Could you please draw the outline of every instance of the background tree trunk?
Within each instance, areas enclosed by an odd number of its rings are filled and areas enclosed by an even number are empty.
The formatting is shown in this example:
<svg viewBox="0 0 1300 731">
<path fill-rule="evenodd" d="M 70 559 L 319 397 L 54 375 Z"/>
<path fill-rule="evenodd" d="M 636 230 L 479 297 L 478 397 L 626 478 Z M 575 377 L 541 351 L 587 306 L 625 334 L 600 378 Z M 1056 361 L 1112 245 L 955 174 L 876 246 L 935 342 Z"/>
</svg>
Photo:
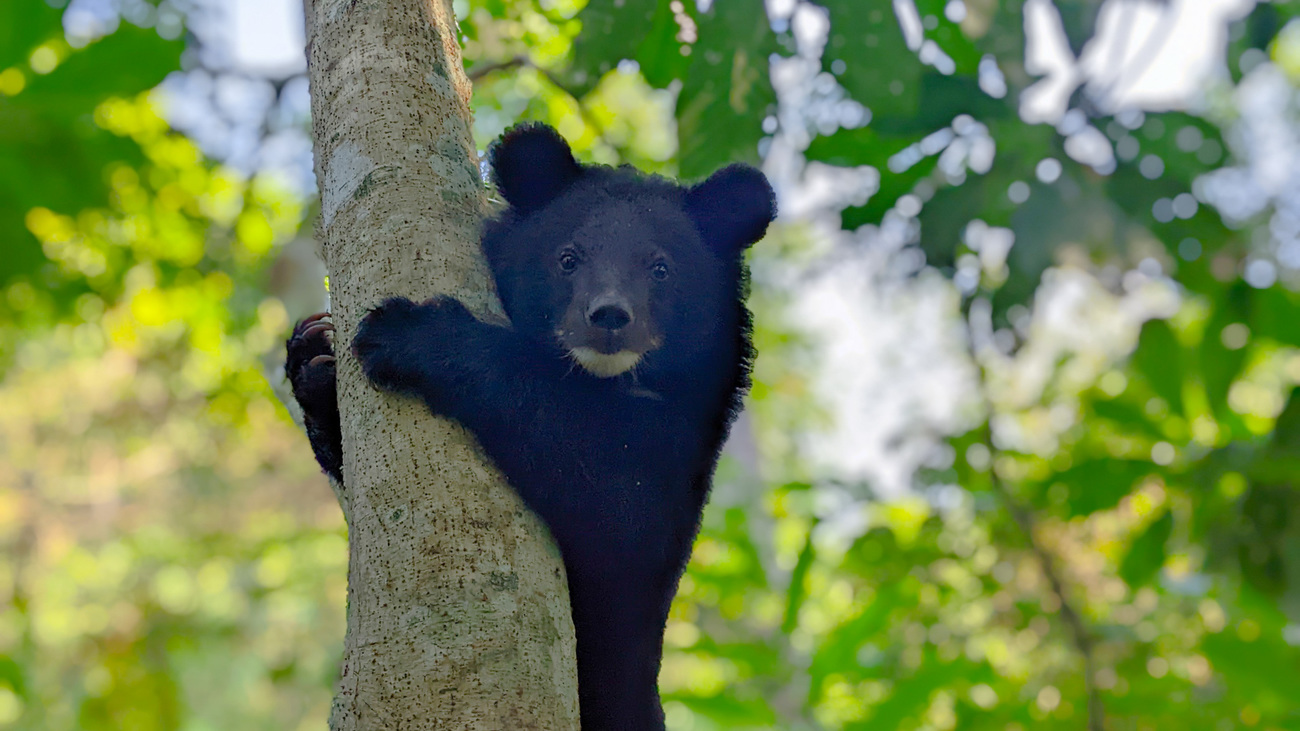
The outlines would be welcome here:
<svg viewBox="0 0 1300 731">
<path fill-rule="evenodd" d="M 305 0 L 316 170 L 321 193 L 319 232 L 330 280 L 336 336 L 346 489 L 339 497 L 348 520 L 350 548 L 348 626 L 340 684 L 330 723 L 334 731 L 365 729 L 578 729 L 573 631 L 562 566 L 543 529 L 456 424 L 431 417 L 421 403 L 380 394 L 365 384 L 348 347 L 360 317 L 386 295 L 403 295 L 419 301 L 437 293 L 452 293 L 483 317 L 501 315 L 478 244 L 479 223 L 485 202 L 471 132 L 470 85 L 464 74 L 450 0 Z"/>
</svg>

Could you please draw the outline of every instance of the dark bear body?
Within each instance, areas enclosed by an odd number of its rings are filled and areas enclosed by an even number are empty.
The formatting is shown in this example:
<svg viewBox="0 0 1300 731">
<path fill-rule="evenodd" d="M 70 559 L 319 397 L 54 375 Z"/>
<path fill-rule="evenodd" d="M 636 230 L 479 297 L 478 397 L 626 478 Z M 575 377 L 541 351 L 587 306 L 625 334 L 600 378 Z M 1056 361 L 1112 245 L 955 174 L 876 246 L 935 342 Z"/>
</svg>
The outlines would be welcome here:
<svg viewBox="0 0 1300 731">
<path fill-rule="evenodd" d="M 492 150 L 494 180 L 511 207 L 485 226 L 482 244 L 512 328 L 478 322 L 457 300 L 443 297 L 420 304 L 389 299 L 364 318 L 352 346 L 368 378 L 379 388 L 422 398 L 432 411 L 466 425 L 525 502 L 547 524 L 565 560 L 577 639 L 581 714 L 583 731 L 663 730 L 657 683 L 668 608 L 686 565 L 722 443 L 748 384 L 751 356 L 749 315 L 743 304 L 743 250 L 762 236 L 775 212 L 771 190 L 761 173 L 745 166 L 730 166 L 693 188 L 625 169 L 579 165 L 562 139 L 546 126 L 518 126 Z M 308 320 L 290 338 L 287 370 L 304 410 L 314 449 L 325 470 L 341 481 L 337 409 L 324 320 Z"/>
</svg>

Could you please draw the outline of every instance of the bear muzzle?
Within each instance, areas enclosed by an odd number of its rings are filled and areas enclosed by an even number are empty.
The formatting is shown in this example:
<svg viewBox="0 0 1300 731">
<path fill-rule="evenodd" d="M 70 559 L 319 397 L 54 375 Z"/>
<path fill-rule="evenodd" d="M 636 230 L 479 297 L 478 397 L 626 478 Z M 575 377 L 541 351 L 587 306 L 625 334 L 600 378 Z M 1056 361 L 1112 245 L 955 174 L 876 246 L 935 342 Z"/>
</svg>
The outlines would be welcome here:
<svg viewBox="0 0 1300 731">
<path fill-rule="evenodd" d="M 600 378 L 610 378 L 618 376 L 631 370 L 640 362 L 641 354 L 628 350 L 621 350 L 617 352 L 608 354 L 589 347 L 577 347 L 569 351 L 570 356 L 587 372 Z"/>
</svg>

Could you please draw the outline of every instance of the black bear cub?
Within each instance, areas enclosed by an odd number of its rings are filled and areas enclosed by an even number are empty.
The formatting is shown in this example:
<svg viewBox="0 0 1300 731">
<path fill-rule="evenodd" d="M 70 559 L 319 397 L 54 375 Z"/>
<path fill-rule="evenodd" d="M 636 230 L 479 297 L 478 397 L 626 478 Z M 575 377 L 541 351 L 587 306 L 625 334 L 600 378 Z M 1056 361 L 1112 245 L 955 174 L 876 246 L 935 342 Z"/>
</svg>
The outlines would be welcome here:
<svg viewBox="0 0 1300 731">
<path fill-rule="evenodd" d="M 352 346 L 366 376 L 379 389 L 421 397 L 431 410 L 465 425 L 529 507 L 545 521 L 565 560 L 576 634 L 582 728 L 586 731 L 633 731 L 665 728 L 656 685 L 667 613 L 691 550 L 721 446 L 748 386 L 752 354 L 749 314 L 744 305 L 744 250 L 763 236 L 776 211 L 772 190 L 761 172 L 744 165 L 732 165 L 691 187 L 631 169 L 579 164 L 560 135 L 544 125 L 520 125 L 507 132 L 491 151 L 494 182 L 509 206 L 485 227 L 481 242 L 512 329 L 478 322 L 458 300 L 442 296 L 421 304 L 391 298 L 364 317 Z M 318 315 L 301 323 L 288 343 L 287 371 L 303 410 L 316 456 L 328 473 L 341 481 L 341 452 L 329 321 Z"/>
</svg>

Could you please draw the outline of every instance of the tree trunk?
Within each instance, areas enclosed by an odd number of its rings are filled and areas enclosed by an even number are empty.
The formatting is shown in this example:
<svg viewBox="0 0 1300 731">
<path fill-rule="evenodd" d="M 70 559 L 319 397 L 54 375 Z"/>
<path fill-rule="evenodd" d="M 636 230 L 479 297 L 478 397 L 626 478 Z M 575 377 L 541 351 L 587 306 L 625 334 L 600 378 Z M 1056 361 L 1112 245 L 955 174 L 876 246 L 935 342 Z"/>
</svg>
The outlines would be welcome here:
<svg viewBox="0 0 1300 731">
<path fill-rule="evenodd" d="M 385 296 L 400 295 L 419 301 L 441 292 L 457 296 L 481 317 L 502 317 L 477 240 L 485 199 L 471 133 L 470 85 L 464 74 L 450 0 L 305 0 L 316 170 L 321 194 L 319 233 L 330 278 L 343 432 L 345 489 L 338 494 L 349 526 L 350 555 L 347 628 L 341 679 L 330 722 L 331 729 L 577 730 L 578 716 L 573 631 L 562 565 L 542 526 L 474 446 L 472 436 L 452 422 L 436 419 L 418 402 L 382 394 L 366 385 L 348 347 L 361 316 Z"/>
</svg>

